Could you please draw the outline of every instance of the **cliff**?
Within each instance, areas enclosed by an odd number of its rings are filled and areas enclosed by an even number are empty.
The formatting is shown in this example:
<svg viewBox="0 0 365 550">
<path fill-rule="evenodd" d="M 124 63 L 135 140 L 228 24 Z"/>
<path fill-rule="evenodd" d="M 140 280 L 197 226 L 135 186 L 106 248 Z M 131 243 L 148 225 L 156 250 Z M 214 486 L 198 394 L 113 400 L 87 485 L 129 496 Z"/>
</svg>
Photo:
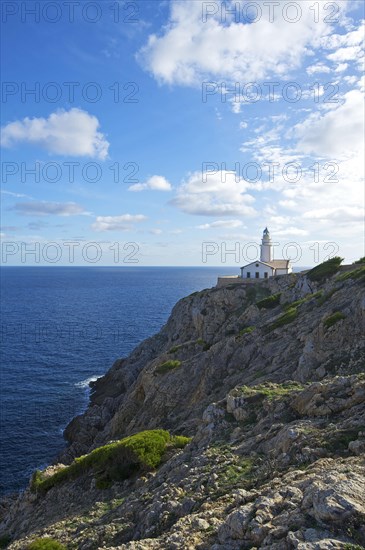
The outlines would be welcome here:
<svg viewBox="0 0 365 550">
<path fill-rule="evenodd" d="M 31 482 L 28 490 L 16 499 L 3 505 L 0 533 L 11 538 L 9 549 L 26 548 L 35 537 L 52 537 L 70 548 L 170 549 L 192 548 L 222 550 L 248 548 L 299 549 L 362 548 L 365 543 L 365 401 L 363 268 L 356 265 L 347 270 L 338 270 L 330 276 L 312 278 L 306 274 L 293 274 L 270 279 L 256 285 L 235 285 L 198 292 L 178 302 L 163 330 L 137 347 L 129 357 L 117 361 L 106 375 L 93 384 L 89 409 L 70 423 L 65 432 L 69 445 L 57 462 Z M 125 437 L 145 431 L 152 437 L 157 429 L 168 431 L 158 465 L 146 468 L 146 449 L 132 459 L 124 449 L 135 441 Z M 123 476 L 115 476 L 115 463 L 135 468 Z M 102 445 L 107 461 L 100 458 Z"/>
</svg>

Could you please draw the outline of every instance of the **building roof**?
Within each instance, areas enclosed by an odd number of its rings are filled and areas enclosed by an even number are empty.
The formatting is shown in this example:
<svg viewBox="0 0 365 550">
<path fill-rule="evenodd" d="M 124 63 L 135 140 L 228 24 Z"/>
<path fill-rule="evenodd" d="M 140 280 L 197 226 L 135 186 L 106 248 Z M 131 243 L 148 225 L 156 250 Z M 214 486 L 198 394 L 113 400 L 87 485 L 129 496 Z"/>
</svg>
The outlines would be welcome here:
<svg viewBox="0 0 365 550">
<path fill-rule="evenodd" d="M 290 263 L 290 260 L 285 260 L 281 259 L 283 260 L 273 260 L 266 263 L 276 269 L 280 269 L 287 268 Z"/>
<path fill-rule="evenodd" d="M 254 264 L 259 264 L 267 266 L 275 269 L 276 266 L 271 265 L 271 263 L 260 261 L 262 260 L 255 260 L 246 265 L 241 267 L 241 269 L 243 269 Z"/>
<path fill-rule="evenodd" d="M 290 260 L 273 260 L 269 262 L 264 262 L 260 260 L 255 260 L 257 261 L 253 261 L 246 265 L 241 267 L 241 269 L 243 269 L 254 264 L 260 264 L 265 265 L 274 269 L 287 269 L 290 263 Z"/>
</svg>

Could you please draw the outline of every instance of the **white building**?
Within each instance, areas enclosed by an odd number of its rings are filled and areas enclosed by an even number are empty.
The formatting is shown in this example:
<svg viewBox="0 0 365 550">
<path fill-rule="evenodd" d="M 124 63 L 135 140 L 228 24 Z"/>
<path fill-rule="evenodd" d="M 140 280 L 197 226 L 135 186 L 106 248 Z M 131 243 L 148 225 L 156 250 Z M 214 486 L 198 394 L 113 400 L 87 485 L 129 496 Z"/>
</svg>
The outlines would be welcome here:
<svg viewBox="0 0 365 550">
<path fill-rule="evenodd" d="M 260 259 L 241 267 L 241 278 L 246 279 L 253 279 L 251 278 L 260 279 L 267 278 L 278 275 L 284 275 L 292 272 L 292 267 L 289 260 L 273 260 L 273 250 L 271 238 L 268 229 L 265 228 L 262 239 Z"/>
</svg>

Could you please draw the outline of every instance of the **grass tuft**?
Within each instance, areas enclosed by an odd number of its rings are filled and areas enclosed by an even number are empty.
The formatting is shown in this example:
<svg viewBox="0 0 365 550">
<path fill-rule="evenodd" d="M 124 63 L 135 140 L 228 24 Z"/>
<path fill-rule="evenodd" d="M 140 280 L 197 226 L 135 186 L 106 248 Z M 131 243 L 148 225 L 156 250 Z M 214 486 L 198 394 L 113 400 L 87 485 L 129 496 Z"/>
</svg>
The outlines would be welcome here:
<svg viewBox="0 0 365 550">
<path fill-rule="evenodd" d="M 66 547 L 64 545 L 53 539 L 48 537 L 43 537 L 45 538 L 41 538 L 37 539 L 30 544 L 27 548 L 27 550 L 66 550 Z"/>
<path fill-rule="evenodd" d="M 256 329 L 256 327 L 254 326 L 248 326 L 250 327 L 246 327 L 241 330 L 240 331 L 238 335 L 239 336 L 246 335 L 244 334 L 249 334 L 255 331 Z"/>
<path fill-rule="evenodd" d="M 177 360 L 169 360 L 156 367 L 155 372 L 158 374 L 164 374 L 173 370 L 181 365 L 181 361 Z"/>
<path fill-rule="evenodd" d="M 0 548 L 5 548 L 11 543 L 12 539 L 10 535 L 5 534 L 0 537 Z"/>
<path fill-rule="evenodd" d="M 264 308 L 266 309 L 270 309 L 275 307 L 280 304 L 280 301 L 281 293 L 277 293 L 272 295 L 257 302 L 256 306 L 260 309 Z"/>
<path fill-rule="evenodd" d="M 290 307 L 288 310 L 279 317 L 272 323 L 268 325 L 267 330 L 267 332 L 271 332 L 277 328 L 284 326 L 292 322 L 296 319 L 297 315 L 297 308 L 295 307 Z"/>
<path fill-rule="evenodd" d="M 325 328 L 329 328 L 341 320 L 346 318 L 346 315 L 345 315 L 341 312 L 338 311 L 329 316 L 324 320 L 324 324 Z"/>
<path fill-rule="evenodd" d="M 340 266 L 344 259 L 339 257 L 334 257 L 320 264 L 312 269 L 307 273 L 307 277 L 312 281 L 323 281 L 327 278 L 331 277 L 333 275 L 338 271 Z"/>
<path fill-rule="evenodd" d="M 281 384 L 266 382 L 267 383 L 260 384 L 256 386 L 249 386 L 245 385 L 235 390 L 238 395 L 250 397 L 256 395 L 261 395 L 270 400 L 283 396 L 295 391 L 301 391 L 305 388 L 301 384 L 294 382 L 288 382 Z"/>
<path fill-rule="evenodd" d="M 336 282 L 341 282 L 350 279 L 363 279 L 365 276 L 365 266 L 356 269 L 348 272 L 343 273 L 336 277 Z"/>
</svg>

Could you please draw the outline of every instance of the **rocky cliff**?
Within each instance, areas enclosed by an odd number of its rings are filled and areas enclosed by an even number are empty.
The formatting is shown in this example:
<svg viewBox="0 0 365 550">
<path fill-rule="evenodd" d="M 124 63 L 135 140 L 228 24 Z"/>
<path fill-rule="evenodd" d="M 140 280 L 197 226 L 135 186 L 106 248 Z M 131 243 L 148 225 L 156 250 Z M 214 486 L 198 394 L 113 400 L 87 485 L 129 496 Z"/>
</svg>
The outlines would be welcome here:
<svg viewBox="0 0 365 550">
<path fill-rule="evenodd" d="M 364 296 L 362 291 L 364 268 L 354 267 L 314 281 L 305 274 L 291 274 L 249 286 L 237 285 L 194 293 L 176 304 L 167 323 L 157 335 L 145 341 L 128 357 L 117 361 L 106 375 L 94 383 L 90 405 L 86 412 L 72 421 L 64 433 L 70 444 L 56 463 L 40 475 L 43 485 L 36 486 L 34 479 L 25 493 L 3 504 L 1 530 L 12 550 L 25 548 L 37 537 L 52 537 L 70 548 L 83 550 L 101 548 L 140 549 L 208 549 L 221 550 L 253 548 L 294 549 L 355 549 L 365 547 L 365 441 Z M 140 468 L 122 479 L 108 478 L 106 485 L 98 482 L 106 464 L 70 475 L 80 455 L 94 456 L 101 447 L 142 431 L 166 429 L 172 436 L 183 435 L 193 438 L 186 446 L 168 448 L 157 468 Z M 43 490 L 47 478 L 55 479 Z"/>
</svg>

